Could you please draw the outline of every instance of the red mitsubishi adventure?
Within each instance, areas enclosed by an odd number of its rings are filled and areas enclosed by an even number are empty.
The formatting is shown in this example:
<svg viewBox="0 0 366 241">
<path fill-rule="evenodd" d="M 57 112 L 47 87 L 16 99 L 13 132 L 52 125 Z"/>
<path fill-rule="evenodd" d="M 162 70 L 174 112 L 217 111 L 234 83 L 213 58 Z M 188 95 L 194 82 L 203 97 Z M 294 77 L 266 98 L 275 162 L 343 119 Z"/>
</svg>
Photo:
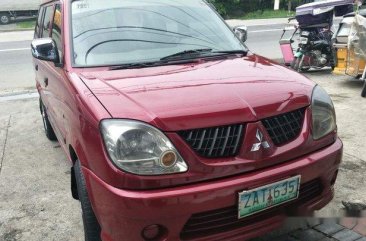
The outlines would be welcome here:
<svg viewBox="0 0 366 241">
<path fill-rule="evenodd" d="M 323 208 L 333 197 L 333 189 L 342 155 L 342 144 L 337 135 L 336 117 L 332 101 L 323 89 L 301 75 L 250 52 L 245 45 L 246 27 L 229 28 L 210 4 L 203 0 L 62 0 L 44 2 L 41 7 L 32 45 L 37 86 L 40 96 L 40 108 L 47 137 L 51 140 L 58 140 L 72 164 L 71 187 L 73 197 L 80 200 L 86 240 L 122 241 L 153 240 L 246 240 L 263 234 L 279 226 L 287 214 L 305 214 Z"/>
</svg>

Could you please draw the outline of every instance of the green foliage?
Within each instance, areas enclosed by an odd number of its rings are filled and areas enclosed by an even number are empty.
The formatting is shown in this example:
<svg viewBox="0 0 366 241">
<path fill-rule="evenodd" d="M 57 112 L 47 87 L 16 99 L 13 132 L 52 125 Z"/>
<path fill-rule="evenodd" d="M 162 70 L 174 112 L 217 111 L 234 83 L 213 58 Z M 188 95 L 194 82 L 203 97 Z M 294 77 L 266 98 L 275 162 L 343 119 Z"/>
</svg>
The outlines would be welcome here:
<svg viewBox="0 0 366 241">
<path fill-rule="evenodd" d="M 273 10 L 274 4 L 274 0 L 209 0 L 216 8 L 221 15 L 226 18 L 239 17 L 244 17 L 250 13 L 256 12 L 260 11 L 262 13 L 266 10 Z M 281 0 L 281 10 L 288 10 L 289 3 L 291 2 L 291 9 L 294 10 L 298 5 L 302 4 L 313 1 L 309 0 Z M 280 14 L 283 15 L 283 12 Z"/>
<path fill-rule="evenodd" d="M 29 20 L 25 21 L 17 22 L 16 25 L 18 29 L 34 29 L 35 27 L 36 20 Z"/>
<path fill-rule="evenodd" d="M 294 11 L 288 12 L 288 10 L 280 10 L 276 11 L 272 10 L 264 10 L 263 12 L 259 10 L 257 11 L 248 13 L 241 17 L 239 18 L 242 19 L 261 19 L 280 18 L 285 18 L 294 17 L 295 15 Z"/>
</svg>

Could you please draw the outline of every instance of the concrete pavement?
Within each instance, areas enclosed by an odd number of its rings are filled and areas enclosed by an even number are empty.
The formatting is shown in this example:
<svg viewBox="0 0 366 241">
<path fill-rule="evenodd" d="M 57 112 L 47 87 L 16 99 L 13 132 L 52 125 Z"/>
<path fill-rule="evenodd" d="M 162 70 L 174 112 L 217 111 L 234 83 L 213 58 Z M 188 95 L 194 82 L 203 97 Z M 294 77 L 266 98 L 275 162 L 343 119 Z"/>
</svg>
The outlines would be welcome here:
<svg viewBox="0 0 366 241">
<path fill-rule="evenodd" d="M 33 39 L 34 31 L 32 30 L 26 30 L 28 31 L 23 31 L 5 32 L 0 32 L 0 43 L 12 42 L 23 41 L 30 41 Z"/>
<path fill-rule="evenodd" d="M 28 36 L 21 36 L 18 34 L 12 34 L 11 37 L 6 37 L 10 39 L 13 38 L 19 40 L 12 42 L 0 42 L 0 95 L 8 95 L 13 93 L 17 93 L 27 91 L 35 91 L 35 77 L 33 69 L 32 60 L 30 50 L 30 40 L 23 40 Z M 22 33 L 21 31 L 16 33 Z M 0 38 L 4 36 L 0 36 Z"/>
<path fill-rule="evenodd" d="M 318 219 L 310 218 L 306 219 L 302 218 L 289 218 L 284 226 L 284 228 L 276 232 L 271 233 L 259 238 L 254 239 L 251 241 L 322 241 L 366 241 L 365 231 L 366 229 L 366 218 L 358 218 L 330 219 Z M 358 233 L 356 227 L 360 227 L 365 235 Z M 347 227 L 346 222 L 352 222 L 354 227 Z"/>
<path fill-rule="evenodd" d="M 70 181 L 70 165 L 57 142 L 49 142 L 44 136 L 42 122 L 39 117 L 38 98 L 27 100 L 20 100 L 0 103 L 0 152 L 2 165 L 0 171 L 0 241 L 16 241 L 20 240 L 29 241 L 53 240 L 64 241 L 83 241 L 83 227 L 81 221 L 80 206 L 78 202 L 73 200 L 69 191 Z"/>
</svg>

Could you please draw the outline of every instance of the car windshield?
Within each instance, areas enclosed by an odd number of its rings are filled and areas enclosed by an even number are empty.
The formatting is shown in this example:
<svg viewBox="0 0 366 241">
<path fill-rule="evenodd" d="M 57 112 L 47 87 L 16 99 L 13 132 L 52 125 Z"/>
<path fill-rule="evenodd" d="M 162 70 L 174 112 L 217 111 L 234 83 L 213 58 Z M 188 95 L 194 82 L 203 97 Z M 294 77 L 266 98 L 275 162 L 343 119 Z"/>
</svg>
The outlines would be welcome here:
<svg viewBox="0 0 366 241">
<path fill-rule="evenodd" d="M 213 51 L 225 51 L 242 50 L 247 51 L 245 47 L 216 13 L 204 0 L 110 0 L 106 1 L 94 0 L 82 0 L 72 2 L 73 61 L 75 66 L 81 67 L 117 65 L 153 61 L 158 61 L 167 56 L 186 51 L 207 49 Z M 204 51 L 200 51 L 200 55 L 204 55 Z"/>
</svg>

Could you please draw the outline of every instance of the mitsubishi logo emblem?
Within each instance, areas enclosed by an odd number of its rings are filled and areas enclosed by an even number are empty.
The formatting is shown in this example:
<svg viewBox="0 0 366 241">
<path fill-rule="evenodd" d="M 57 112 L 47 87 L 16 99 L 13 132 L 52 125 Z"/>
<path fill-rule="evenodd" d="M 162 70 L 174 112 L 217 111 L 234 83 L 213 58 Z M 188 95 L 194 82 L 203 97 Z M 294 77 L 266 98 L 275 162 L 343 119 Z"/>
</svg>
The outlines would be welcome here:
<svg viewBox="0 0 366 241">
<path fill-rule="evenodd" d="M 256 137 L 258 141 L 258 143 L 253 144 L 251 151 L 251 152 L 255 152 L 260 150 L 262 146 L 265 150 L 266 149 L 270 148 L 270 146 L 268 142 L 267 141 L 263 141 L 263 134 L 258 128 L 257 130 Z"/>
</svg>

